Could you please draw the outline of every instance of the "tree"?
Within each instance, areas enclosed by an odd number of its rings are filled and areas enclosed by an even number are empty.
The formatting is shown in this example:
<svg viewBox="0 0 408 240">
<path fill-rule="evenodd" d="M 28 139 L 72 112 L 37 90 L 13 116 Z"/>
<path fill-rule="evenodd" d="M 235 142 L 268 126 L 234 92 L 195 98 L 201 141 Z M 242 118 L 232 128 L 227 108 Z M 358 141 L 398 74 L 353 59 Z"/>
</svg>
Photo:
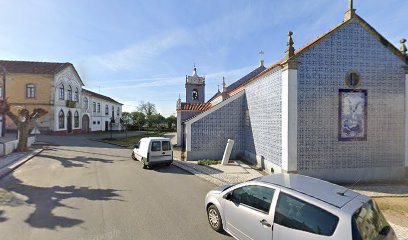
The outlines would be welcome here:
<svg viewBox="0 0 408 240">
<path fill-rule="evenodd" d="M 172 115 L 166 118 L 167 128 L 170 129 L 174 129 L 174 127 L 175 127 L 177 123 L 177 119 L 176 116 Z"/>
<path fill-rule="evenodd" d="M 147 117 L 153 115 L 157 113 L 156 107 L 155 104 L 148 102 L 144 103 L 143 101 L 139 104 L 138 111 L 144 113 Z"/>
<path fill-rule="evenodd" d="M 144 113 L 140 112 L 133 112 L 132 111 L 131 116 L 133 123 L 132 125 L 135 127 L 136 127 L 140 130 L 146 122 L 146 117 Z"/>
<path fill-rule="evenodd" d="M 154 123 L 154 117 L 151 117 L 157 113 L 157 112 L 155 104 L 148 102 L 143 102 L 143 101 L 139 104 L 138 111 L 144 114 L 145 115 L 145 119 L 148 124 L 149 127 L 152 127 Z"/>
<path fill-rule="evenodd" d="M 23 152 L 28 150 L 28 137 L 30 132 L 34 127 L 36 120 L 44 116 L 48 113 L 46 110 L 39 108 L 34 109 L 31 113 L 27 108 L 18 109 L 16 114 L 11 111 L 10 106 L 6 101 L 0 101 L 0 105 L 3 106 L 2 111 L 5 112 L 8 117 L 13 121 L 17 128 L 19 132 L 19 140 L 17 150 Z"/>
<path fill-rule="evenodd" d="M 160 129 L 164 122 L 165 124 L 165 118 L 160 114 L 154 114 L 148 117 L 148 119 L 149 125 L 153 126 L 158 129 Z"/>
</svg>

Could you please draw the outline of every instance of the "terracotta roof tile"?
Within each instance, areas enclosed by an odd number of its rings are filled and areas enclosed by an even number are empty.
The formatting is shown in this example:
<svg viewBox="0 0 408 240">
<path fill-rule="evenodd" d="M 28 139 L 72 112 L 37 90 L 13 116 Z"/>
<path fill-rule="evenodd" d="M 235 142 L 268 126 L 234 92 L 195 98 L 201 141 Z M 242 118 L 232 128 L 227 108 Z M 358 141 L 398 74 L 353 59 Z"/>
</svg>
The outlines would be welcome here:
<svg viewBox="0 0 408 240">
<path fill-rule="evenodd" d="M 181 111 L 205 111 L 211 108 L 213 106 L 209 103 L 181 103 Z"/>
<path fill-rule="evenodd" d="M 0 60 L 0 65 L 5 67 L 8 73 L 19 73 L 40 74 L 54 74 L 66 67 L 72 65 L 71 63 L 63 63 L 41 62 L 19 61 L 12 61 Z"/>
</svg>

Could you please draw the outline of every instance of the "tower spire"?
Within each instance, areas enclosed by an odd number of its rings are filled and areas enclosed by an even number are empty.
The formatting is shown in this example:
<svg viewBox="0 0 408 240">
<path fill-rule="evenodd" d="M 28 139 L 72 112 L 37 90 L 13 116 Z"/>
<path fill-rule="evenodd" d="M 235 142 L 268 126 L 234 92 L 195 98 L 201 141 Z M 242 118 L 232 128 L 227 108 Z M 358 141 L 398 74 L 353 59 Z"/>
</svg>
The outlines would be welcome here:
<svg viewBox="0 0 408 240">
<path fill-rule="evenodd" d="M 223 85 L 223 92 L 226 92 L 226 87 L 225 78 L 223 75 L 222 87 Z"/>
<path fill-rule="evenodd" d="M 259 52 L 260 56 L 260 66 L 264 66 L 264 52 L 262 50 Z"/>
<path fill-rule="evenodd" d="M 195 63 L 194 62 L 193 75 L 193 76 L 197 76 L 197 71 Z"/>
<path fill-rule="evenodd" d="M 404 44 L 408 41 L 405 39 L 401 39 L 400 42 L 401 43 L 400 50 L 403 55 L 408 56 L 407 53 L 408 50 L 406 44 Z"/>
<path fill-rule="evenodd" d="M 291 31 L 289 31 L 288 36 L 288 42 L 287 44 L 288 48 L 285 53 L 286 53 L 285 59 L 287 60 L 294 56 L 295 54 L 295 50 L 293 46 L 294 44 L 293 37 L 292 39 L 293 32 Z"/>
<path fill-rule="evenodd" d="M 356 9 L 354 9 L 354 1 L 352 0 L 348 0 L 348 10 L 345 14 L 344 21 L 345 21 L 349 20 L 355 16 Z"/>
</svg>

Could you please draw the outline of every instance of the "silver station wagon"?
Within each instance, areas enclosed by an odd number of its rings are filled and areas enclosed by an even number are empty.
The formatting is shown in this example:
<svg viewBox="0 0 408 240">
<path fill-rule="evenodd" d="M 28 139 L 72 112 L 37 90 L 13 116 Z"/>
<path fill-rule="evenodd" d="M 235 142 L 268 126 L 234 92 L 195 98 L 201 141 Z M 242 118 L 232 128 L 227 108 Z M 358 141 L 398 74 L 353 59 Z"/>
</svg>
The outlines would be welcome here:
<svg viewBox="0 0 408 240">
<path fill-rule="evenodd" d="M 224 230 L 237 239 L 306 240 L 326 240 L 330 239 L 347 240 L 397 239 L 393 230 L 388 223 L 373 200 L 366 196 L 359 194 L 341 186 L 310 177 L 293 174 L 274 174 L 235 185 L 222 186 L 209 192 L 205 199 L 205 208 L 207 212 L 209 224 L 216 231 L 220 232 Z"/>
</svg>

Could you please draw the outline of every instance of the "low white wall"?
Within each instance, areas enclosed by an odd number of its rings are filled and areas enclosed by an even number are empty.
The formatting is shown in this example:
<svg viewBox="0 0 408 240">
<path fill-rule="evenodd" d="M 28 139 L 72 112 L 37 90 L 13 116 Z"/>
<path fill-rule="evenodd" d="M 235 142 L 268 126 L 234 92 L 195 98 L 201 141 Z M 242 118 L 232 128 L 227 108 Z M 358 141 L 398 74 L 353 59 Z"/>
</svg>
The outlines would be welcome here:
<svg viewBox="0 0 408 240">
<path fill-rule="evenodd" d="M 8 155 L 8 154 L 12 153 L 16 148 L 17 150 L 18 140 L 14 140 L 9 142 L 4 143 L 0 143 L 0 156 Z M 35 142 L 36 138 L 35 136 L 32 136 L 28 138 L 28 147 L 29 147 Z"/>
</svg>

